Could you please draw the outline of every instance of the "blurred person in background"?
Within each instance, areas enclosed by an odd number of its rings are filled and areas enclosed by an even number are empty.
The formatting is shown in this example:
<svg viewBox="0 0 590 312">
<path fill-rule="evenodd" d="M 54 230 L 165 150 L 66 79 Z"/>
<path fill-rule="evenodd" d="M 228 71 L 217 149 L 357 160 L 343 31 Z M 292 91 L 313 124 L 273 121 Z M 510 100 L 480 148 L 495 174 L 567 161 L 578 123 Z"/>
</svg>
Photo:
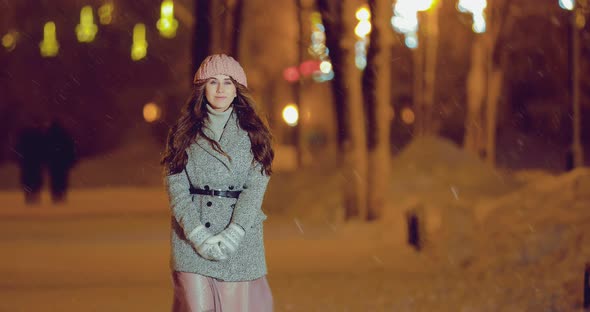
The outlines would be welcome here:
<svg viewBox="0 0 590 312">
<path fill-rule="evenodd" d="M 261 209 L 264 194 L 272 171 L 271 166 L 274 155 L 271 145 L 271 134 L 268 127 L 255 110 L 255 104 L 249 94 L 245 72 L 239 63 L 231 57 L 223 54 L 210 55 L 202 62 L 194 77 L 194 88 L 177 122 L 170 130 L 162 163 L 166 172 L 165 182 L 168 192 L 171 211 L 171 264 L 174 293 L 173 311 L 249 311 L 264 312 L 273 310 L 272 294 L 266 278 L 267 271 L 263 238 L 263 221 L 267 218 Z"/>
<path fill-rule="evenodd" d="M 24 194 L 26 204 L 38 204 L 40 201 L 40 195 L 43 182 L 43 173 L 45 149 L 44 142 L 44 135 L 42 127 L 33 125 L 22 128 L 17 139 L 15 147 L 15 151 L 17 155 L 20 172 L 20 181 Z"/>
<path fill-rule="evenodd" d="M 75 144 L 73 138 L 57 120 L 53 120 L 47 128 L 45 133 L 45 137 L 47 165 L 50 181 L 50 192 L 53 203 L 60 203 L 65 201 L 69 183 L 69 175 L 71 170 L 76 162 Z"/>
</svg>

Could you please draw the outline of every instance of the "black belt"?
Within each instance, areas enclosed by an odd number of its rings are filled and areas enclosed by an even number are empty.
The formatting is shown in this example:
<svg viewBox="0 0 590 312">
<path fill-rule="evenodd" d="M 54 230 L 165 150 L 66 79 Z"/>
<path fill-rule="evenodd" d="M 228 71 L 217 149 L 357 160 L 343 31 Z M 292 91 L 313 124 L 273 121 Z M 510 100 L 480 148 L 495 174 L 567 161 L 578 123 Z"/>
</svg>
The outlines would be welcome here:
<svg viewBox="0 0 590 312">
<path fill-rule="evenodd" d="M 214 196 L 221 197 L 234 198 L 238 198 L 241 192 L 242 191 L 232 191 L 212 190 L 198 189 L 191 187 L 189 190 L 190 194 L 196 194 Z"/>
</svg>

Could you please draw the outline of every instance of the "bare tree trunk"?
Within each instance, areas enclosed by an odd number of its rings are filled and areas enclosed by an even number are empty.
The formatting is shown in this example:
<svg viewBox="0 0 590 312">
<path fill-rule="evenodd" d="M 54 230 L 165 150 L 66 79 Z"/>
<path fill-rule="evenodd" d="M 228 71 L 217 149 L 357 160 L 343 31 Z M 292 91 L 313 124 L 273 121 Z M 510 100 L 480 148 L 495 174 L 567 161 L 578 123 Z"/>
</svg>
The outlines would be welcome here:
<svg viewBox="0 0 590 312">
<path fill-rule="evenodd" d="M 345 184 L 346 189 L 345 192 L 348 217 L 357 217 L 361 220 L 366 220 L 368 216 L 367 209 L 367 161 L 366 126 L 361 86 L 361 74 L 355 64 L 354 43 L 355 45 L 354 28 L 356 23 L 355 18 L 355 8 L 351 2 L 345 2 L 342 12 L 343 30 L 344 40 L 341 41 L 341 50 L 343 54 L 344 65 L 343 72 L 347 87 L 344 90 L 344 97 L 348 103 L 346 113 L 346 118 L 350 135 L 344 151 L 345 173 L 347 180 Z"/>
<path fill-rule="evenodd" d="M 210 1 L 210 22 L 212 26 L 211 29 L 211 53 L 222 53 L 229 54 L 236 58 L 239 50 L 239 34 L 241 24 L 243 7 L 243 0 L 225 0 L 223 1 Z"/>
<path fill-rule="evenodd" d="M 334 77 L 331 83 L 332 89 L 332 95 L 335 105 L 334 110 L 336 114 L 336 133 L 338 150 L 343 154 L 344 148 L 344 143 L 349 136 L 345 114 L 347 103 L 344 93 L 346 86 L 346 82 L 343 75 L 344 71 L 343 54 L 341 53 L 340 44 L 343 35 L 342 30 L 342 2 L 338 0 L 317 0 L 317 6 L 321 14 L 323 23 L 325 28 L 326 40 L 326 45 L 330 52 L 329 54 L 334 74 Z M 337 161 L 342 162 L 342 158 Z"/>
<path fill-rule="evenodd" d="M 194 4 L 194 18 L 192 48 L 192 67 L 191 76 L 189 81 L 192 83 L 193 76 L 203 60 L 210 54 L 211 27 L 209 15 L 210 9 L 210 0 L 197 0 Z"/>
<path fill-rule="evenodd" d="M 467 83 L 468 110 L 465 125 L 465 135 L 464 148 L 480 155 L 485 153 L 486 161 L 495 166 L 497 121 L 498 107 L 503 84 L 503 71 L 506 55 L 502 50 L 503 40 L 502 34 L 510 29 L 513 24 L 513 20 L 509 15 L 510 2 L 505 0 L 489 1 L 486 13 L 487 32 L 477 35 L 472 46 L 472 54 L 471 67 Z"/>
<path fill-rule="evenodd" d="M 426 133 L 431 135 L 438 131 L 439 126 L 436 123 L 440 122 L 434 119 L 436 80 L 436 73 L 438 50 L 439 24 L 438 26 L 439 3 L 435 1 L 431 8 L 426 12 L 427 19 L 425 27 L 427 28 L 426 35 L 427 41 L 419 43 L 425 46 L 424 96 L 425 115 L 424 117 L 425 125 L 424 125 Z"/>
<path fill-rule="evenodd" d="M 370 0 L 369 5 L 372 15 L 373 29 L 370 36 L 370 44 L 367 55 L 367 63 L 366 74 L 370 76 L 370 86 L 365 86 L 365 90 L 369 90 L 369 94 L 364 95 L 368 102 L 369 109 L 368 143 L 369 153 L 368 170 L 368 220 L 378 219 L 387 203 L 387 190 L 390 177 L 391 158 L 390 151 L 390 127 L 392 106 L 391 105 L 391 57 L 393 41 L 393 36 L 390 24 L 390 13 L 391 2 L 387 0 Z"/>
<path fill-rule="evenodd" d="M 414 49 L 412 54 L 413 58 L 413 100 L 415 119 L 413 126 L 413 135 L 416 137 L 425 135 L 426 129 L 426 111 L 425 104 L 424 87 L 425 51 L 424 42 L 426 37 L 424 28 L 421 22 L 418 31 L 418 46 Z M 424 21 L 424 12 L 418 12 L 419 21 Z"/>
<path fill-rule="evenodd" d="M 365 117 L 363 107 L 360 72 L 355 65 L 354 45 L 355 41 L 354 32 L 355 22 L 355 9 L 352 3 L 335 0 L 318 0 L 318 4 L 326 30 L 326 41 L 328 46 L 335 76 L 333 82 L 333 94 L 336 105 L 339 145 L 342 156 L 342 167 L 345 178 L 343 187 L 345 218 L 350 219 L 356 217 L 362 220 L 367 220 L 367 155 Z"/>
<path fill-rule="evenodd" d="M 436 2 L 428 11 L 422 12 L 418 12 L 420 24 L 418 37 L 419 37 L 418 47 L 414 51 L 414 97 L 415 115 L 414 132 L 416 136 L 419 136 L 436 133 L 438 127 L 435 123 L 434 116 L 434 107 L 436 74 L 438 41 L 439 26 L 438 25 L 438 5 Z"/>
<path fill-rule="evenodd" d="M 484 131 L 486 123 L 484 112 L 484 102 L 486 98 L 487 87 L 487 70 L 488 62 L 487 51 L 484 38 L 480 36 L 476 36 L 471 47 L 471 64 L 467 79 L 467 112 L 465 122 L 464 149 L 476 155 L 482 156 L 485 149 L 485 138 Z"/>
<path fill-rule="evenodd" d="M 495 167 L 496 155 L 496 142 L 497 120 L 498 107 L 503 85 L 503 73 L 506 60 L 506 53 L 502 50 L 504 39 L 502 34 L 510 31 L 514 22 L 510 15 L 510 1 L 504 0 L 498 0 L 491 3 L 493 6 L 489 16 L 490 21 L 487 24 L 491 26 L 488 32 L 484 34 L 484 41 L 486 46 L 487 56 L 487 85 L 486 116 L 486 162 Z"/>
<path fill-rule="evenodd" d="M 243 0 L 230 0 L 230 9 L 232 13 L 232 21 L 230 29 L 232 33 L 230 46 L 229 51 L 233 57 L 239 59 L 240 30 L 242 25 L 243 10 L 244 2 Z"/>
<path fill-rule="evenodd" d="M 212 54 L 223 53 L 228 53 L 227 49 L 229 44 L 230 32 L 228 32 L 228 24 L 229 16 L 227 6 L 227 1 L 224 0 L 220 1 L 209 1 L 210 10 L 209 20 L 211 27 L 210 31 L 211 35 L 210 46 L 210 50 Z"/>
<path fill-rule="evenodd" d="M 301 167 L 303 162 L 302 157 L 304 147 L 303 132 L 303 122 L 301 117 L 303 110 L 304 112 L 301 93 L 303 89 L 303 80 L 300 74 L 298 81 L 293 83 L 293 89 L 294 99 L 300 113 L 300 117 L 298 123 L 294 129 L 295 133 L 296 159 L 297 167 Z M 303 62 L 304 40 L 304 30 L 303 19 L 306 2 L 302 0 L 295 0 L 297 9 L 296 9 L 298 29 L 297 34 L 298 37 L 296 45 L 297 52 L 297 67 Z"/>
<path fill-rule="evenodd" d="M 576 15 L 582 14 L 578 4 L 576 8 L 571 12 L 570 23 L 570 48 L 570 66 L 571 76 L 570 81 L 572 110 L 573 112 L 573 125 L 572 144 L 573 162 L 574 168 L 580 167 L 584 165 L 583 147 L 581 141 L 581 120 L 580 97 L 580 76 L 579 71 L 580 61 L 580 35 L 577 23 L 576 22 Z"/>
<path fill-rule="evenodd" d="M 490 71 L 488 75 L 488 80 L 487 105 L 487 121 L 486 123 L 487 127 L 486 134 L 487 132 L 486 147 L 486 161 L 493 166 L 495 165 L 496 153 L 496 142 L 497 120 L 497 110 L 501 89 L 502 91 L 503 77 L 503 71 L 501 66 L 490 65 Z"/>
</svg>

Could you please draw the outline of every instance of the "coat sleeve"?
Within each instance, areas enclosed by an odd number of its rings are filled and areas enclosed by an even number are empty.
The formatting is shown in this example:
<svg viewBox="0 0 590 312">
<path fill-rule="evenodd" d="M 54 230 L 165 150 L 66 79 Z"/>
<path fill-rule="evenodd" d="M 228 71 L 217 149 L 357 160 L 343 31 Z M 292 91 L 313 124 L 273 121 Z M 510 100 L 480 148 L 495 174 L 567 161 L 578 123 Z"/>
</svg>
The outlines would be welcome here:
<svg viewBox="0 0 590 312">
<path fill-rule="evenodd" d="M 262 212 L 261 208 L 263 199 L 269 179 L 270 177 L 261 172 L 262 165 L 260 163 L 256 162 L 249 170 L 244 188 L 240 194 L 233 213 L 232 222 L 236 223 L 246 230 L 250 228 L 256 221 L 258 217 Z"/>
<path fill-rule="evenodd" d="M 201 224 L 199 217 L 200 216 L 199 207 L 192 202 L 192 198 L 189 192 L 189 181 L 185 171 L 181 171 L 180 173 L 168 175 L 165 179 L 172 215 L 183 230 L 186 238 L 195 228 Z"/>
</svg>

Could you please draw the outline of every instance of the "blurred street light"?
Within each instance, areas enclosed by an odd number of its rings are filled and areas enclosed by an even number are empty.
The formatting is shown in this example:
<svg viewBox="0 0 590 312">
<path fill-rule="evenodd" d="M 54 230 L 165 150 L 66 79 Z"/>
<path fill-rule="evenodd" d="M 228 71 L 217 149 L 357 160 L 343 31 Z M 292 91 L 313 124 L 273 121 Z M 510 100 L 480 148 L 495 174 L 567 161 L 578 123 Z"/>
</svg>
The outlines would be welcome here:
<svg viewBox="0 0 590 312">
<path fill-rule="evenodd" d="M 473 17 L 473 24 L 472 28 L 475 33 L 482 33 L 486 31 L 486 24 L 485 15 L 484 11 L 487 6 L 487 0 L 459 0 L 457 6 L 458 10 L 465 13 L 471 13 Z"/>
<path fill-rule="evenodd" d="M 15 49 L 18 38 L 18 33 L 15 31 L 10 31 L 2 37 L 2 44 L 5 49 L 10 52 L 11 51 Z"/>
<path fill-rule="evenodd" d="M 54 21 L 49 21 L 44 26 L 44 35 L 43 40 L 39 43 L 40 52 L 43 57 L 53 57 L 57 55 L 59 50 L 59 44 L 56 39 L 56 27 Z"/>
<path fill-rule="evenodd" d="M 312 31 L 311 38 L 311 44 L 308 51 L 311 55 L 320 59 L 326 59 L 328 56 L 328 50 L 325 44 L 326 37 L 325 34 L 325 28 L 322 22 L 321 15 L 319 12 L 314 12 L 310 14 L 311 30 Z"/>
<path fill-rule="evenodd" d="M 332 70 L 332 64 L 328 61 L 322 61 L 320 64 L 320 71 L 325 74 L 327 74 L 331 72 Z"/>
<path fill-rule="evenodd" d="M 415 119 L 415 115 L 413 110 L 408 107 L 404 107 L 406 108 L 403 108 L 401 114 L 401 118 L 404 123 L 409 125 L 414 123 Z"/>
<path fill-rule="evenodd" d="M 330 80 L 334 77 L 334 71 L 333 73 L 329 55 L 329 50 L 325 44 L 326 38 L 324 26 L 319 12 L 313 12 L 310 14 L 311 30 L 312 31 L 311 38 L 311 44 L 308 51 L 312 56 L 320 60 L 320 72 L 314 72 L 312 76 L 313 80 L 317 82 L 322 82 Z"/>
<path fill-rule="evenodd" d="M 356 15 L 355 13 L 356 18 L 359 22 L 355 28 L 354 32 L 359 38 L 363 38 L 368 34 L 369 34 L 371 30 L 371 26 L 370 19 L 371 15 L 369 9 L 365 6 L 363 6 L 358 9 L 357 8 Z"/>
<path fill-rule="evenodd" d="M 432 8 L 435 3 L 435 0 L 398 0 L 393 8 L 394 14 L 391 20 L 391 23 L 394 29 L 399 33 L 405 34 L 405 43 L 408 48 L 414 49 L 418 47 L 418 20 L 417 13 L 423 11 L 427 11 Z"/>
<path fill-rule="evenodd" d="M 76 27 L 76 32 L 77 38 L 79 42 L 84 42 L 88 43 L 93 41 L 98 30 L 98 28 L 94 21 L 93 11 L 91 6 L 85 6 L 81 9 L 80 18 L 80 23 Z"/>
<path fill-rule="evenodd" d="M 365 20 L 369 20 L 371 16 L 369 9 L 365 6 L 362 6 L 356 11 L 355 16 L 357 20 L 361 21 Z"/>
<path fill-rule="evenodd" d="M 154 102 L 150 102 L 150 103 L 145 104 L 143 108 L 143 116 L 145 120 L 149 123 L 159 120 L 161 116 L 161 110 L 159 106 L 155 103 Z"/>
<path fill-rule="evenodd" d="M 100 24 L 106 25 L 111 23 L 112 21 L 112 13 L 114 9 L 114 6 L 112 2 L 108 2 L 99 7 L 98 11 L 99 19 Z"/>
<path fill-rule="evenodd" d="M 366 48 L 368 44 L 369 39 L 367 36 L 371 31 L 372 26 L 370 20 L 371 14 L 367 6 L 360 6 L 355 13 L 355 18 L 359 21 L 354 30 L 355 35 L 360 39 L 355 43 L 355 61 L 357 68 L 363 70 L 366 66 Z"/>
<path fill-rule="evenodd" d="M 133 33 L 133 42 L 131 52 L 131 56 L 132 60 L 137 61 L 142 59 L 146 56 L 147 52 L 147 47 L 148 45 L 146 39 L 146 29 L 144 24 L 139 23 L 134 26 Z"/>
<path fill-rule="evenodd" d="M 298 107 L 294 104 L 290 104 L 286 105 L 282 111 L 282 116 L 285 122 L 290 126 L 296 126 L 298 122 L 299 116 Z"/>
<path fill-rule="evenodd" d="M 160 18 L 157 22 L 157 27 L 162 37 L 167 38 L 173 38 L 176 36 L 176 32 L 178 27 L 178 21 L 174 17 L 174 4 L 172 0 L 164 0 L 161 5 L 161 14 Z"/>
<path fill-rule="evenodd" d="M 559 0 L 559 5 L 562 9 L 569 10 L 573 10 L 575 6 L 575 0 Z"/>
</svg>

